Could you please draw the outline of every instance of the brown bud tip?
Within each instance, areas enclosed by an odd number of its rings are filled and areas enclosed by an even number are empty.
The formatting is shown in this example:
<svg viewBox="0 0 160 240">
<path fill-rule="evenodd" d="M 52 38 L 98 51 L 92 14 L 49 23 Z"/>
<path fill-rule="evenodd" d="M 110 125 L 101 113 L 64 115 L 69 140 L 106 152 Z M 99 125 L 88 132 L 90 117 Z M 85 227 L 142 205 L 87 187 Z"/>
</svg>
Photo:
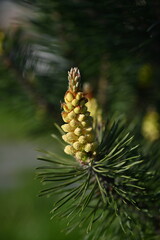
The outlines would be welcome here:
<svg viewBox="0 0 160 240">
<path fill-rule="evenodd" d="M 72 92 L 77 92 L 80 88 L 80 74 L 79 69 L 75 67 L 76 68 L 70 68 L 72 69 L 68 72 L 69 88 Z"/>
</svg>

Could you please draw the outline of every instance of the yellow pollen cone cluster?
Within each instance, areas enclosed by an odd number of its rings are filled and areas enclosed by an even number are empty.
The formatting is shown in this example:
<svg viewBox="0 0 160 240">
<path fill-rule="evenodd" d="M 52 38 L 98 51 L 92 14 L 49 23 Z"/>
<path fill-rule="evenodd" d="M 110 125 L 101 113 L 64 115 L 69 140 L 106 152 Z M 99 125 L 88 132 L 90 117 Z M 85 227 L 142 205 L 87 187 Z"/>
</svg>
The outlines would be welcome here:
<svg viewBox="0 0 160 240">
<path fill-rule="evenodd" d="M 95 129 L 96 125 L 103 126 L 104 124 L 103 118 L 102 115 L 102 110 L 99 105 L 96 99 L 96 98 L 93 97 L 93 91 L 92 87 L 90 83 L 85 83 L 83 86 L 83 90 L 87 99 L 88 99 L 88 101 L 86 105 L 88 110 L 90 113 L 90 114 L 93 118 L 93 126 Z"/>
<path fill-rule="evenodd" d="M 95 139 L 95 134 L 93 128 L 93 119 L 90 115 L 90 113 L 87 109 L 86 104 L 88 100 L 85 98 L 83 93 L 80 88 L 80 73 L 78 68 L 72 68 L 68 73 L 69 87 L 64 97 L 64 101 L 65 101 L 62 105 L 63 110 L 62 115 L 63 121 L 64 119 L 65 124 L 61 126 L 61 127 L 66 134 L 62 136 L 63 140 L 68 143 L 64 150 L 66 154 L 73 155 L 79 162 L 84 163 L 89 162 L 93 159 L 96 154 L 97 143 Z"/>
</svg>

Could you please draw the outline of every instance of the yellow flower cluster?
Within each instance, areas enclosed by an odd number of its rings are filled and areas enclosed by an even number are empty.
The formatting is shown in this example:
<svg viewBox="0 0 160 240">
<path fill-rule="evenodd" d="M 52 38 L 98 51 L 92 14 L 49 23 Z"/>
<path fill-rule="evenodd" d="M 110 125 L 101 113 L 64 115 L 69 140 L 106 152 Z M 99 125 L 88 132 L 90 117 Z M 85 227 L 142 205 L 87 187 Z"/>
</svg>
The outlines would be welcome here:
<svg viewBox="0 0 160 240">
<path fill-rule="evenodd" d="M 91 115 L 93 118 L 94 122 L 94 126 L 96 126 L 97 123 L 99 126 L 103 125 L 102 112 L 102 111 L 99 107 L 96 99 L 94 98 L 90 98 L 92 99 L 88 99 L 88 101 L 86 105 L 88 109 L 88 110 L 91 114 Z"/>
<path fill-rule="evenodd" d="M 88 162 L 92 160 L 96 154 L 97 143 L 95 139 L 95 134 L 92 126 L 93 124 L 93 119 L 90 115 L 90 113 L 87 109 L 86 104 L 88 100 L 84 96 L 83 92 L 80 89 L 80 74 L 78 68 L 72 68 L 68 73 L 69 86 L 68 90 L 65 95 L 64 98 L 65 103 L 62 104 L 63 111 L 61 116 L 66 124 L 61 126 L 63 130 L 66 134 L 62 136 L 63 140 L 68 143 L 64 150 L 66 154 L 73 155 L 79 162 L 83 163 Z"/>
</svg>

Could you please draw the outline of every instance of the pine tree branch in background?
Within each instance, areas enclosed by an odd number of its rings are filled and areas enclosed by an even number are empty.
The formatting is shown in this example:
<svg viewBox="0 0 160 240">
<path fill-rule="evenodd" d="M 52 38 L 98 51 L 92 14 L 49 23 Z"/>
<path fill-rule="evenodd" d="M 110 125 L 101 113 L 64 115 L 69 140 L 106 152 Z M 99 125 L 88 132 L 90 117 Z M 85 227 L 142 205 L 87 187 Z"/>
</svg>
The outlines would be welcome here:
<svg viewBox="0 0 160 240">
<path fill-rule="evenodd" d="M 109 61 L 107 57 L 108 56 L 103 56 L 102 59 L 100 67 L 100 73 L 98 82 L 98 86 L 97 99 L 100 105 L 101 105 L 104 112 L 107 112 L 107 97 L 108 83 L 108 79 L 109 75 L 108 77 L 109 69 Z"/>
<path fill-rule="evenodd" d="M 39 94 L 37 90 L 32 84 L 30 81 L 30 79 L 26 77 L 20 72 L 19 71 L 14 64 L 10 59 L 3 55 L 3 58 L 1 55 L 1 58 L 4 64 L 8 69 L 8 70 L 13 72 L 15 78 L 18 82 L 22 88 L 29 98 L 39 109 L 43 109 L 46 113 L 50 113 L 50 114 L 54 112 L 54 105 L 47 102 L 45 98 L 41 95 Z"/>
<path fill-rule="evenodd" d="M 13 73 L 15 78 L 21 86 L 22 88 L 29 98 L 39 109 L 43 109 L 43 111 L 50 114 L 54 112 L 54 105 L 48 102 L 46 98 L 41 94 L 40 93 L 34 84 L 34 79 L 32 78 L 35 78 L 34 73 L 25 73 L 24 70 L 25 65 L 27 60 L 27 56 L 25 56 L 25 43 L 22 43 L 23 39 L 25 38 L 24 33 L 21 27 L 17 27 L 14 29 L 13 27 L 12 32 L 9 32 L 10 36 L 6 36 L 6 39 L 4 39 L 3 48 L 3 53 L 1 57 L 2 61 L 4 64 L 8 69 L 10 71 Z M 27 45 L 26 48 L 26 54 L 28 54 L 27 51 Z M 22 53 L 23 51 L 23 56 L 21 55 Z"/>
<path fill-rule="evenodd" d="M 11 71 L 13 71 L 15 78 L 22 87 L 29 97 L 33 102 L 39 108 L 46 114 L 54 114 L 54 117 L 57 118 L 57 100 L 60 105 L 59 91 L 64 88 L 63 84 L 62 69 L 66 68 L 67 63 L 64 58 L 59 55 L 59 51 L 57 43 L 54 39 L 50 40 L 48 36 L 40 36 L 38 32 L 32 32 L 30 29 L 30 33 L 25 27 L 19 26 L 14 26 L 5 34 L 5 38 L 3 42 L 3 61 Z M 50 53 L 49 50 L 45 45 L 50 43 L 52 50 Z M 49 89 L 48 87 L 47 82 L 51 83 Z"/>
</svg>

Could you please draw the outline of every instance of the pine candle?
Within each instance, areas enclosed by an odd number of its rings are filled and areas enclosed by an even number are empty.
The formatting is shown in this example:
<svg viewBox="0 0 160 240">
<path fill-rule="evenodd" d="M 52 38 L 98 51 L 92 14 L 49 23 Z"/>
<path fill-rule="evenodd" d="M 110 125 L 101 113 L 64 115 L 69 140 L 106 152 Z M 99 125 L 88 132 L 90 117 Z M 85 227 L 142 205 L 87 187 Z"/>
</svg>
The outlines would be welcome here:
<svg viewBox="0 0 160 240">
<path fill-rule="evenodd" d="M 88 100 L 84 95 L 80 88 L 80 73 L 78 68 L 72 68 L 68 73 L 69 86 L 67 92 L 65 93 L 64 100 L 65 101 L 62 105 L 63 110 L 62 115 L 63 121 L 64 119 L 65 124 L 61 126 L 61 127 L 66 134 L 62 136 L 63 140 L 68 143 L 64 150 L 66 154 L 73 155 L 79 162 L 83 163 L 87 163 L 93 160 L 96 154 L 96 150 L 97 144 L 95 134 L 93 127 L 93 119 L 90 115 L 90 113 L 87 108 L 86 104 Z"/>
</svg>

